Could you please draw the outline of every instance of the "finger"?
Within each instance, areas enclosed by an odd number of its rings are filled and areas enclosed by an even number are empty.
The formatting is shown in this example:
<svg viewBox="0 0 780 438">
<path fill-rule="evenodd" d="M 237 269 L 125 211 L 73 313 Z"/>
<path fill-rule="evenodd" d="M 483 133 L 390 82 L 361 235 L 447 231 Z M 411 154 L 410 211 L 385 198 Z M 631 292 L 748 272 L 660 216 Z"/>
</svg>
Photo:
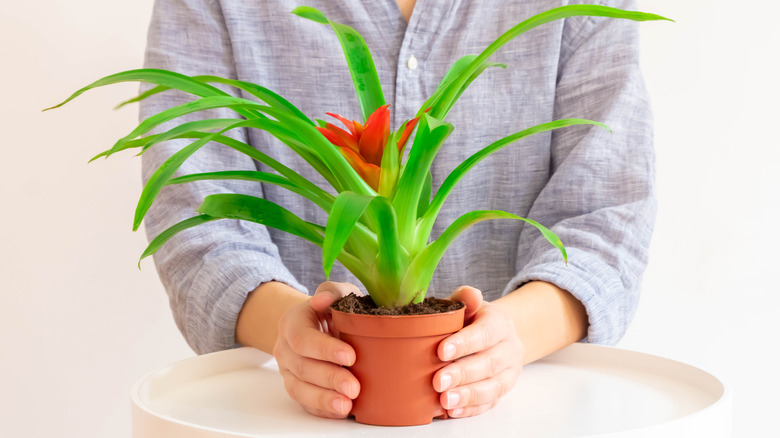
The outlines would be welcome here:
<svg viewBox="0 0 780 438">
<path fill-rule="evenodd" d="M 332 362 L 339 365 L 349 366 L 353 365 L 356 357 L 354 350 L 350 345 L 336 338 L 322 332 L 318 329 L 311 327 L 295 327 L 287 331 L 285 338 L 286 343 L 295 354 L 322 361 Z"/>
<path fill-rule="evenodd" d="M 326 311 L 328 307 L 334 303 L 338 299 L 351 293 L 362 295 L 358 287 L 350 283 L 344 282 L 335 282 L 327 281 L 320 284 L 316 290 L 314 295 L 311 300 L 311 307 L 318 313 L 322 313 Z"/>
<path fill-rule="evenodd" d="M 310 413 L 309 414 L 324 418 L 337 419 L 342 419 L 347 416 L 339 414 L 334 414 L 330 412 L 317 409 L 311 408 L 304 406 L 302 406 L 306 412 Z"/>
<path fill-rule="evenodd" d="M 346 369 L 340 366 L 327 362 L 320 361 L 297 355 L 288 349 L 280 348 L 277 352 L 277 360 L 280 366 L 280 371 L 285 370 L 289 372 L 298 379 L 326 389 L 334 390 L 352 399 L 356 398 L 360 389 L 359 381 Z"/>
<path fill-rule="evenodd" d="M 352 401 L 343 395 L 331 390 L 325 389 L 298 379 L 287 370 L 280 370 L 284 380 L 285 388 L 289 396 L 310 412 L 320 416 L 330 416 L 336 418 L 343 418 L 348 415 L 352 407 Z M 328 415 L 320 415 L 324 413 Z"/>
<path fill-rule="evenodd" d="M 466 321 L 470 321 L 481 306 L 483 302 L 483 296 L 481 290 L 468 286 L 459 286 L 447 299 L 455 301 L 461 301 L 466 305 L 465 318 Z"/>
<path fill-rule="evenodd" d="M 491 378 L 466 385 L 460 386 L 454 389 L 443 392 L 440 396 L 440 401 L 443 407 L 449 410 L 459 408 L 464 408 L 470 406 L 476 406 L 493 403 L 506 394 L 514 385 L 517 379 L 517 373 L 513 372 L 512 369 L 508 369 Z"/>
<path fill-rule="evenodd" d="M 491 403 L 475 406 L 469 406 L 462 408 L 458 408 L 447 411 L 449 416 L 453 418 L 462 418 L 475 416 L 483 413 L 494 407 L 497 403 L 497 401 Z"/>
<path fill-rule="evenodd" d="M 454 334 L 446 338 L 439 344 L 437 354 L 442 361 L 450 361 L 490 348 L 509 337 L 514 331 L 514 326 L 511 320 L 493 308 L 486 302 L 472 323 Z"/>
<path fill-rule="evenodd" d="M 435 373 L 432 384 L 438 393 L 452 388 L 490 378 L 513 366 L 521 367 L 522 361 L 522 349 L 519 344 L 515 345 L 507 341 L 499 343 L 492 348 L 460 359 L 446 366 Z"/>
</svg>

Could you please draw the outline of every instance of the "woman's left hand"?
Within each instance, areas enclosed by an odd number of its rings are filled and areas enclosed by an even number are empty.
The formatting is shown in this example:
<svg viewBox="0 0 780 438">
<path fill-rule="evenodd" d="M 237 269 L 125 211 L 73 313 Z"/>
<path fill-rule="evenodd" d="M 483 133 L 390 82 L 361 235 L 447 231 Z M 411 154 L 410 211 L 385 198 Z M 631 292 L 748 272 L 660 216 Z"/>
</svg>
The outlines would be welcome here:
<svg viewBox="0 0 780 438">
<path fill-rule="evenodd" d="M 433 386 L 440 394 L 440 401 L 450 417 L 467 417 L 481 414 L 496 405 L 499 399 L 513 388 L 522 369 L 523 359 L 523 346 L 517 334 L 513 321 L 495 304 L 484 302 L 480 290 L 467 286 L 461 286 L 448 298 L 465 302 L 466 306 L 466 326 L 441 342 L 438 347 L 438 357 L 444 361 L 454 361 L 435 373 L 433 380 Z"/>
</svg>

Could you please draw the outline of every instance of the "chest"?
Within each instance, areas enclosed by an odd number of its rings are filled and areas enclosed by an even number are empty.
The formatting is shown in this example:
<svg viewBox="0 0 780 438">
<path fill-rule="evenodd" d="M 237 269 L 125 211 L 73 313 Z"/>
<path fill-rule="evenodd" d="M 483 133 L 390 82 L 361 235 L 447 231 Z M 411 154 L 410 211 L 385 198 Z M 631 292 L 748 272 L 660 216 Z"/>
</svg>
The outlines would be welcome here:
<svg viewBox="0 0 780 438">
<path fill-rule="evenodd" d="M 309 1 L 332 20 L 351 26 L 363 35 L 371 52 L 382 84 L 386 102 L 391 105 L 393 130 L 412 117 L 432 93 L 450 66 L 461 56 L 479 53 L 493 40 L 524 18 L 554 6 L 559 2 L 435 0 L 417 0 L 409 23 L 404 18 L 396 0 L 362 1 Z M 301 19 L 289 13 L 298 1 L 244 2 L 223 0 L 223 10 L 230 35 L 238 78 L 260 84 L 278 92 L 312 118 L 326 118 L 325 112 L 334 112 L 356 120 L 360 118 L 360 111 L 341 47 L 329 26 Z M 491 68 L 474 81 L 447 117 L 456 129 L 438 155 L 432 170 L 435 189 L 460 162 L 481 148 L 509 134 L 552 119 L 560 42 L 561 24 L 537 28 L 504 47 L 490 60 L 506 64 L 508 68 Z M 503 205 L 512 198 L 534 199 L 549 171 L 549 136 L 541 134 L 500 152 L 470 172 L 461 184 L 467 187 L 500 190 L 487 194 Z M 317 183 L 325 184 L 307 164 L 266 133 L 254 131 L 249 133 L 252 143 Z M 473 196 L 457 189 L 451 200 L 454 213 L 472 208 Z M 523 182 L 524 176 L 533 175 L 532 183 Z M 506 192 L 507 185 L 517 189 Z"/>
</svg>

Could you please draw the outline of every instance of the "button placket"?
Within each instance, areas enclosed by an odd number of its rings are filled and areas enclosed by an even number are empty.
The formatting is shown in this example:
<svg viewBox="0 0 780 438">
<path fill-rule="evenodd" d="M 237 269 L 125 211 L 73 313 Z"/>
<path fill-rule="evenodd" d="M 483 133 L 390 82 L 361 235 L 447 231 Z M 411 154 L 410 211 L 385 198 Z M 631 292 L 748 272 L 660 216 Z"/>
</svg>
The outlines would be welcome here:
<svg viewBox="0 0 780 438">
<path fill-rule="evenodd" d="M 411 28 L 407 32 L 404 42 L 399 53 L 395 92 L 395 106 L 392 111 L 393 125 L 395 129 L 398 129 L 403 121 L 412 118 L 417 109 L 415 105 L 418 100 L 419 76 L 420 72 L 419 68 L 419 62 L 412 52 L 412 47 L 416 45 L 411 43 L 415 35 L 411 34 Z M 406 148 L 405 155 L 408 154 L 408 148 Z"/>
<path fill-rule="evenodd" d="M 398 129 L 403 121 L 413 118 L 426 97 L 421 95 L 421 83 L 423 70 L 417 57 L 414 52 L 427 46 L 425 32 L 416 32 L 419 26 L 418 21 L 419 17 L 413 16 L 407 28 L 398 56 L 398 62 L 395 92 L 395 107 L 392 113 L 394 129 Z M 411 138 L 404 149 L 404 163 L 408 158 L 410 149 L 413 142 Z M 427 296 L 435 296 L 435 289 L 432 283 L 428 289 Z M 418 0 L 415 13 L 419 15 L 421 4 L 420 0 Z M 423 62 L 426 55 L 422 54 Z"/>
</svg>

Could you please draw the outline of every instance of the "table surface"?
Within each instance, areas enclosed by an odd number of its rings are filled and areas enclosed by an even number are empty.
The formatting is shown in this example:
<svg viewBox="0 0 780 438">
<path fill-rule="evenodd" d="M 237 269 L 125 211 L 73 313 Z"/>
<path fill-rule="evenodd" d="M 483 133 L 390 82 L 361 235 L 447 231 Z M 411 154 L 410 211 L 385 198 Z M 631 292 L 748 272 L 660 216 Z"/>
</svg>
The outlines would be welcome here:
<svg viewBox="0 0 780 438">
<path fill-rule="evenodd" d="M 309 415 L 288 398 L 272 357 L 256 350 L 245 348 L 220 352 L 185 360 L 153 372 L 139 380 L 133 389 L 133 438 L 177 437 L 300 436 L 395 436 L 401 433 L 410 436 L 440 436 L 611 437 L 688 436 L 730 437 L 731 397 L 727 386 L 711 374 L 686 364 L 651 355 L 608 347 L 584 344 L 575 344 L 526 367 L 515 387 L 495 408 L 477 417 L 451 420 L 436 420 L 430 425 L 399 428 L 368 426 L 349 420 L 328 420 Z"/>
</svg>

